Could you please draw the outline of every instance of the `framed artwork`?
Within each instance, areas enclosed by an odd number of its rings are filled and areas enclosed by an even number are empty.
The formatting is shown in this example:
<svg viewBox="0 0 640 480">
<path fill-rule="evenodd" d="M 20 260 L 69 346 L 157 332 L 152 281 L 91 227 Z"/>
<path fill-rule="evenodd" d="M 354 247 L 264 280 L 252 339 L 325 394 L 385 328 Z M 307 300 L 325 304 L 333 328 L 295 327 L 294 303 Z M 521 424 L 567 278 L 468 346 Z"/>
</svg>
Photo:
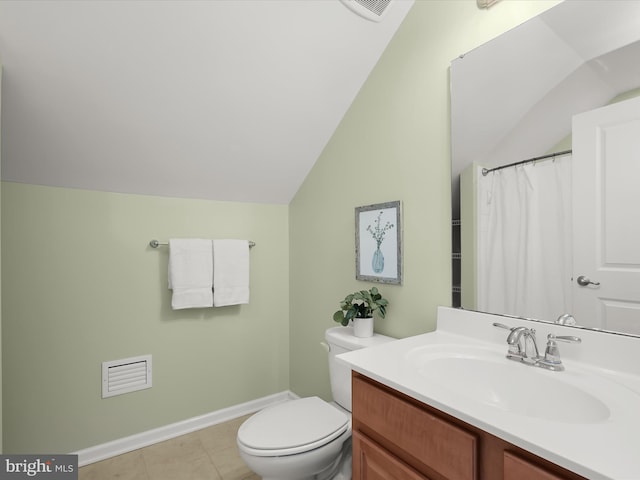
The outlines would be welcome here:
<svg viewBox="0 0 640 480">
<path fill-rule="evenodd" d="M 399 200 L 390 202 L 359 207 L 355 208 L 355 242 L 356 264 L 356 280 L 393 284 L 402 284 L 401 213 L 401 204 Z"/>
</svg>

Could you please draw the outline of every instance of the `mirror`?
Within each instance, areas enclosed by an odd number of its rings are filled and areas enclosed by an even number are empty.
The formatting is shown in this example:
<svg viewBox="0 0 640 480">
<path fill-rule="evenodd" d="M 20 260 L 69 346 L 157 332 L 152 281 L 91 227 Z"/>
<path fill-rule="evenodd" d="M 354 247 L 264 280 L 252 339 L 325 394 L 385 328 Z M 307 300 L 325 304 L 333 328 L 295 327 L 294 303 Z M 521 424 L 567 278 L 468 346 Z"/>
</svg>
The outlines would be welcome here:
<svg viewBox="0 0 640 480">
<path fill-rule="evenodd" d="M 469 210 L 465 198 L 477 195 L 468 193 L 469 188 L 475 189 L 481 166 L 489 169 L 539 157 L 536 172 L 541 172 L 543 164 L 560 164 L 572 155 L 557 156 L 553 153 L 572 149 L 572 119 L 574 115 L 640 95 L 640 2 L 601 0 L 571 0 L 560 4 L 486 44 L 452 61 L 451 68 L 451 97 L 453 258 L 453 306 L 553 322 L 566 313 L 571 313 L 571 300 L 562 299 L 551 311 L 539 313 L 535 310 L 498 310 L 484 307 L 478 300 L 478 290 L 490 291 L 494 284 L 478 280 L 478 262 L 476 205 Z M 617 333 L 640 334 L 640 320 L 635 310 L 631 327 L 615 327 Z M 607 329 L 583 316 L 575 320 L 581 328 Z M 549 288 L 528 278 L 523 281 L 531 290 Z M 502 295 L 507 288 L 491 292 L 493 296 Z M 565 260 L 572 255 L 565 252 L 557 257 Z M 556 223 L 569 225 L 572 221 L 566 219 Z M 554 194 L 544 191 L 541 195 L 553 198 Z M 551 227 L 540 225 L 541 231 Z M 511 303 L 509 299 L 498 303 Z"/>
</svg>

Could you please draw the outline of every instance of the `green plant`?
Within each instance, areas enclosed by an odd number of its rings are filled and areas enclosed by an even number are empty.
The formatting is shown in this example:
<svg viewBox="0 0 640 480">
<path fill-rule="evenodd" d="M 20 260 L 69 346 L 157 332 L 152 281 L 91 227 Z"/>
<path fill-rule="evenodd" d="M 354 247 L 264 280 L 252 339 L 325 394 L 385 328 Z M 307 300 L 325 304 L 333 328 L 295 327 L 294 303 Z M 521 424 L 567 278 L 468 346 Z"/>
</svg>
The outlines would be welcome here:
<svg viewBox="0 0 640 480">
<path fill-rule="evenodd" d="M 369 290 L 361 290 L 348 295 L 340 303 L 340 310 L 336 311 L 333 316 L 334 321 L 346 327 L 353 318 L 365 318 L 372 317 L 374 312 L 377 311 L 381 318 L 385 318 L 388 301 L 383 298 L 376 287 L 373 287 Z"/>
</svg>

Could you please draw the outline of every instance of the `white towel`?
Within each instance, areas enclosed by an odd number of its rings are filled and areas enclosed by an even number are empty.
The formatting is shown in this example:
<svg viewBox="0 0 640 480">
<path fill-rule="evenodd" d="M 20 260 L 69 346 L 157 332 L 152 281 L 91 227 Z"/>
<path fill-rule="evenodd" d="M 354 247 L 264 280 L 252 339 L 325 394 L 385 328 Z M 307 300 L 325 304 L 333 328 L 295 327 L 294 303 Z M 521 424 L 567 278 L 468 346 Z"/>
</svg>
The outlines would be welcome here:
<svg viewBox="0 0 640 480">
<path fill-rule="evenodd" d="M 228 240 L 213 240 L 213 305 L 217 307 L 230 305 L 245 304 L 249 303 L 249 240 Z"/>
<path fill-rule="evenodd" d="M 213 268 L 212 241 L 201 239 L 169 239 L 170 252 L 169 263 L 169 288 L 173 290 L 172 301 L 172 308 L 175 310 L 179 309 L 213 307 L 213 294 L 212 290 Z"/>
</svg>

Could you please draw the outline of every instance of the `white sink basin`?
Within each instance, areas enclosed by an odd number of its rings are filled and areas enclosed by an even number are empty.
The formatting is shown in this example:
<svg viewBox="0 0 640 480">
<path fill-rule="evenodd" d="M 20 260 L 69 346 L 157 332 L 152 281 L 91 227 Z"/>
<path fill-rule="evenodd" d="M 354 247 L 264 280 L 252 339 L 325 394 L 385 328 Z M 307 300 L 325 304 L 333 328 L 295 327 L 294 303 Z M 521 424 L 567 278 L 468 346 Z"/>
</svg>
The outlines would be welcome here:
<svg viewBox="0 0 640 480">
<path fill-rule="evenodd" d="M 508 360 L 503 353 L 491 348 L 485 348 L 469 345 L 440 345 L 413 348 L 406 356 L 410 366 L 429 382 L 436 382 L 441 388 L 488 406 L 519 415 L 566 423 L 597 423 L 610 418 L 610 411 L 606 404 L 597 397 L 576 383 L 576 372 L 552 372 Z M 584 378 L 585 382 L 578 382 L 588 386 L 590 379 Z"/>
</svg>

